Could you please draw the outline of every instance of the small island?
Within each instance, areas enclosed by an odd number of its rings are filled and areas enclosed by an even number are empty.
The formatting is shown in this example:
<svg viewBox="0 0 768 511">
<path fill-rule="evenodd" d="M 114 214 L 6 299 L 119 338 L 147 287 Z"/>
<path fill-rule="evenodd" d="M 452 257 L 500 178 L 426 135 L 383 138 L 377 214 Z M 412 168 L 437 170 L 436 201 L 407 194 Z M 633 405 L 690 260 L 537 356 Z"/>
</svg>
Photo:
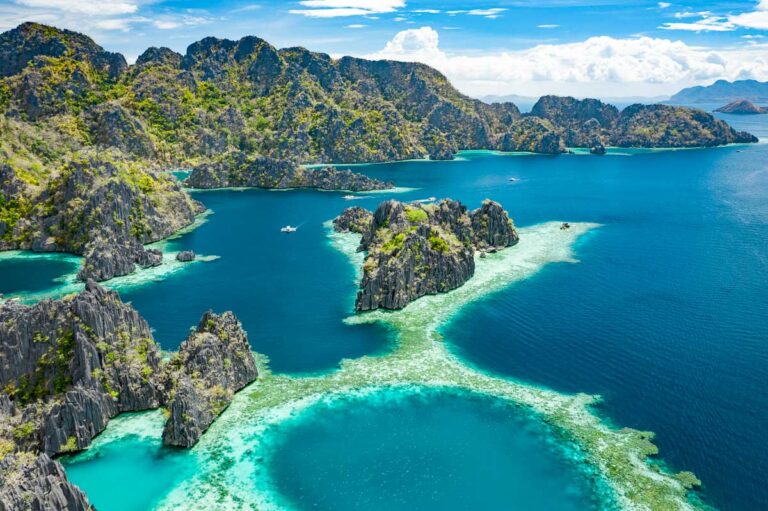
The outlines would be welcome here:
<svg viewBox="0 0 768 511">
<path fill-rule="evenodd" d="M 476 250 L 495 252 L 515 244 L 520 240 L 514 224 L 500 204 L 489 200 L 484 201 L 481 208 L 470 212 L 460 202 L 446 199 L 434 204 L 411 203 L 407 204 L 392 200 L 381 203 L 373 214 L 359 207 L 349 208 L 333 221 L 336 232 L 353 232 L 363 235 L 359 249 L 367 253 L 355 306 L 356 310 L 363 311 L 379 309 L 402 309 L 412 301 L 422 296 L 450 291 L 462 285 L 473 276 L 475 268 L 474 256 Z"/>
<path fill-rule="evenodd" d="M 714 110 L 716 112 L 734 114 L 745 115 L 768 114 L 768 107 L 762 107 L 758 106 L 746 99 L 740 99 Z"/>
</svg>

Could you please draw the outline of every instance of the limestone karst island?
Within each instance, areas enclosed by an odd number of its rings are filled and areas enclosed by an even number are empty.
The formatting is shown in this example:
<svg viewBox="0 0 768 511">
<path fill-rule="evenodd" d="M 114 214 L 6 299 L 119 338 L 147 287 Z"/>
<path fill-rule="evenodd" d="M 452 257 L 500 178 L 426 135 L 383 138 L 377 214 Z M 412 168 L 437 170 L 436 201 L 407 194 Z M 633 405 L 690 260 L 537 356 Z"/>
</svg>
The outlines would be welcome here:
<svg viewBox="0 0 768 511">
<path fill-rule="evenodd" d="M 749 511 L 768 508 L 768 319 L 768 114 L 768 39 L 768 2 L 680 2 L 349 0 L 195 0 L 0 0 L 0 511 L 542 510 Z"/>
</svg>

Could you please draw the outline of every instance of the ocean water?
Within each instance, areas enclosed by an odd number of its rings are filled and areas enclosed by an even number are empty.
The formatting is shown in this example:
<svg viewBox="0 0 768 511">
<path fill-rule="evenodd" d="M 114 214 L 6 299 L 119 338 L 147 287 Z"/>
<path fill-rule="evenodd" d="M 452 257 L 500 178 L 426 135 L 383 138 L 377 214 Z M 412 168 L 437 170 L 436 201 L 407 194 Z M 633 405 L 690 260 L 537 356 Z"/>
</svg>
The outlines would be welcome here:
<svg viewBox="0 0 768 511">
<path fill-rule="evenodd" d="M 704 482 L 703 499 L 722 510 L 751 510 L 768 508 L 768 393 L 768 162 L 768 144 L 701 150 L 663 151 L 614 150 L 609 156 L 513 156 L 470 151 L 454 162 L 408 162 L 354 167 L 360 171 L 413 189 L 404 193 L 369 196 L 358 201 L 345 201 L 341 194 L 316 192 L 220 191 L 195 193 L 214 213 L 202 227 L 170 243 L 169 248 L 222 256 L 145 286 L 128 288 L 123 294 L 146 317 L 163 347 L 173 350 L 205 309 L 233 310 L 244 323 L 254 349 L 268 355 L 276 372 L 301 373 L 332 370 L 343 359 L 387 351 L 391 335 L 381 327 L 341 323 L 352 311 L 355 285 L 348 261 L 329 244 L 324 223 L 351 204 L 372 208 L 383 198 L 420 199 L 432 196 L 457 198 L 474 208 L 486 197 L 502 202 L 520 226 L 549 221 L 583 221 L 604 224 L 576 247 L 579 265 L 550 265 L 536 275 L 467 307 L 441 328 L 449 348 L 462 359 L 486 371 L 567 392 L 600 393 L 605 399 L 598 411 L 617 425 L 655 431 L 662 459 L 674 469 L 694 471 Z M 347 411 L 339 434 L 316 434 L 301 420 L 284 435 L 304 447 L 296 454 L 282 448 L 286 466 L 275 457 L 274 478 L 288 499 L 297 500 L 315 490 L 314 498 L 336 509 L 349 500 L 355 488 L 320 484 L 331 477 L 322 463 L 347 436 L 355 451 L 375 449 L 384 431 L 359 432 L 366 422 L 385 420 L 375 405 Z M 172 459 L 155 456 L 156 470 L 122 451 L 158 453 L 158 446 L 144 445 L 104 451 L 100 457 L 71 465 L 72 478 L 88 492 L 109 496 L 122 475 L 152 485 L 154 472 L 174 474 Z M 452 408 L 408 406 L 396 412 L 428 452 L 430 439 L 415 427 L 433 413 L 463 425 L 465 438 L 472 439 L 493 419 L 519 425 L 515 417 L 488 418 L 473 405 Z M 40 259 L 19 271 L 20 258 L 0 260 L 0 293 L 42 290 L 71 269 Z M 739 127 L 768 138 L 768 116 L 722 116 Z M 536 483 L 561 485 L 564 477 L 579 488 L 580 482 L 560 466 Z M 280 466 L 308 469 L 298 488 L 280 476 Z M 408 480 L 387 480 L 404 499 L 428 498 L 409 492 Z M 100 509 L 144 509 L 153 499 L 123 508 L 105 498 L 96 502 Z M 450 486 L 446 466 L 435 466 L 433 487 Z M 334 425 L 335 411 L 312 412 L 312 419 Z M 301 227 L 294 235 L 281 234 L 278 229 L 287 223 Z M 435 433 L 436 441 L 450 438 L 450 427 Z M 101 477 L 101 468 L 118 471 L 116 478 Z M 168 488 L 178 480 L 157 478 Z M 505 498 L 499 488 L 488 499 Z M 565 509 L 571 501 L 565 498 L 556 501 Z"/>
<path fill-rule="evenodd" d="M 520 409 L 486 398 L 459 392 L 426 391 L 419 393 L 388 390 L 366 397 L 316 405 L 298 416 L 280 424 L 267 433 L 269 440 L 266 450 L 267 481 L 285 508 L 348 511 L 356 510 L 429 509 L 452 510 L 481 509 L 515 509 L 556 511 L 596 509 L 593 487 L 541 423 L 524 416 Z"/>
</svg>

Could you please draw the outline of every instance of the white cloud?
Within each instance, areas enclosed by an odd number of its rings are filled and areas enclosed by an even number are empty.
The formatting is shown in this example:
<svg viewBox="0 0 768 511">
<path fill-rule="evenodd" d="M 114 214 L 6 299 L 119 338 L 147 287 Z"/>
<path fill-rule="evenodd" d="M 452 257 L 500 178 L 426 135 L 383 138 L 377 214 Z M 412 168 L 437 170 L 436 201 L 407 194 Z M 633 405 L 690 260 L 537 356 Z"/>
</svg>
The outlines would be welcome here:
<svg viewBox="0 0 768 511">
<path fill-rule="evenodd" d="M 669 8 L 672 4 L 668 2 L 658 2 L 658 4 L 657 4 L 660 9 L 664 9 Z"/>
<path fill-rule="evenodd" d="M 47 9 L 52 9 L 64 12 L 106 16 L 135 13 L 138 9 L 138 5 L 136 2 L 123 0 L 15 0 L 17 4 L 29 7 Z"/>
<path fill-rule="evenodd" d="M 492 19 L 497 18 L 504 12 L 508 10 L 505 8 L 489 8 L 487 9 L 473 9 L 465 12 L 466 14 L 474 16 L 481 16 Z"/>
<path fill-rule="evenodd" d="M 716 15 L 708 11 L 698 12 L 686 12 L 675 13 L 675 18 L 683 18 L 700 17 L 700 20 L 692 22 L 671 22 L 665 23 L 658 28 L 669 30 L 679 30 L 700 32 L 705 31 L 712 31 L 723 32 L 736 30 L 742 28 L 768 30 L 768 0 L 760 0 L 753 11 L 743 12 L 738 14 Z"/>
<path fill-rule="evenodd" d="M 555 24 L 541 24 L 536 26 L 538 27 L 536 28 L 546 29 L 550 29 L 557 28 L 561 25 Z"/>
<path fill-rule="evenodd" d="M 434 14 L 439 14 L 441 11 L 437 9 L 416 9 L 411 12 L 415 13 Z"/>
<path fill-rule="evenodd" d="M 307 9 L 294 9 L 289 11 L 290 13 L 319 18 L 327 18 L 353 16 L 364 16 L 368 15 L 394 12 L 405 7 L 405 0 L 303 0 L 298 3 Z"/>
<path fill-rule="evenodd" d="M 359 29 L 364 28 L 368 25 L 362 24 L 349 24 L 351 25 L 347 25 L 346 28 L 353 29 Z"/>
<path fill-rule="evenodd" d="M 720 78 L 733 79 L 753 78 L 763 80 L 768 79 L 768 53 L 765 45 L 755 45 L 736 50 L 713 51 L 707 48 L 690 46 L 680 41 L 646 37 L 619 39 L 606 36 L 592 37 L 581 42 L 562 44 L 543 44 L 524 50 L 478 55 L 451 54 L 440 49 L 438 32 L 430 27 L 401 31 L 392 38 L 381 51 L 366 57 L 424 62 L 441 71 L 464 92 L 475 95 L 512 93 L 532 95 L 539 95 L 545 92 L 585 96 L 606 95 L 616 96 L 669 94 L 689 85 L 710 82 Z"/>
</svg>

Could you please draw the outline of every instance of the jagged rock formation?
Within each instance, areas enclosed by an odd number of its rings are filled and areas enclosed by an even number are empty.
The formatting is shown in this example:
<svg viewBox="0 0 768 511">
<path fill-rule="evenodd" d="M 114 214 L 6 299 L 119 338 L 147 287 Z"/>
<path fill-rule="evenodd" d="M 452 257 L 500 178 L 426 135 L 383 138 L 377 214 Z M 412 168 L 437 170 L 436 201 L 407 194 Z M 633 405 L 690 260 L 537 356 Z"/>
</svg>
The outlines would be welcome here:
<svg viewBox="0 0 768 511">
<path fill-rule="evenodd" d="M 507 213 L 500 204 L 490 200 L 485 200 L 480 208 L 470 213 L 471 225 L 473 237 L 472 238 L 473 245 L 480 250 L 493 249 L 502 249 L 514 245 L 519 241 L 519 237 L 515 228 Z"/>
<path fill-rule="evenodd" d="M 519 239 L 513 223 L 499 204 L 492 201 L 485 201 L 480 209 L 470 212 L 458 201 L 444 200 L 434 205 L 406 204 L 395 201 L 381 203 L 373 215 L 359 208 L 350 208 L 334 221 L 336 231 L 363 233 L 359 250 L 368 251 L 355 309 L 362 311 L 377 309 L 400 309 L 421 296 L 449 291 L 462 285 L 474 274 L 474 249 L 501 249 L 516 244 Z"/>
<path fill-rule="evenodd" d="M 549 120 L 568 146 L 596 148 L 594 153 L 601 154 L 600 147 L 607 145 L 619 147 L 700 147 L 721 145 L 738 142 L 743 143 L 757 142 L 756 137 L 744 132 L 737 132 L 726 123 L 701 110 L 665 105 L 632 105 L 619 112 L 616 108 L 593 99 L 579 100 L 569 97 L 544 96 L 534 106 L 530 115 Z"/>
<path fill-rule="evenodd" d="M 334 229 L 338 232 L 353 232 L 359 234 L 363 234 L 369 231 L 373 218 L 373 214 L 363 208 L 355 206 L 345 210 L 337 217 L 333 221 Z"/>
<path fill-rule="evenodd" d="M 37 251 L 64 251 L 87 256 L 79 275 L 83 279 L 103 280 L 133 272 L 136 264 L 147 266 L 158 265 L 162 257 L 158 253 L 144 250 L 143 245 L 163 238 L 192 223 L 196 215 L 204 210 L 203 206 L 189 197 L 176 180 L 166 174 L 147 171 L 126 160 L 117 152 L 104 151 L 98 154 L 86 150 L 77 154 L 49 173 L 41 170 L 36 174 L 8 165 L 0 165 L 0 249 L 25 249 Z M 25 138 L 9 144 L 11 150 Z M 31 158 L 34 168 L 41 169 L 41 165 Z M 16 126 L 11 120 L 7 125 Z"/>
<path fill-rule="evenodd" d="M 45 300 L 31 306 L 10 302 L 0 308 L 0 385 L 11 400 L 14 412 L 9 419 L 5 433 L 27 449 L 37 450 L 53 455 L 86 447 L 95 435 L 102 431 L 110 418 L 121 412 L 157 408 L 161 400 L 157 379 L 160 368 L 160 357 L 148 326 L 132 307 L 121 302 L 117 294 L 88 281 L 85 291 L 75 296 L 56 301 Z"/>
<path fill-rule="evenodd" d="M 185 250 L 187 251 L 182 251 L 178 253 L 177 252 L 176 258 L 178 261 L 183 262 L 190 262 L 195 260 L 196 256 L 195 252 L 190 250 Z"/>
<path fill-rule="evenodd" d="M 339 170 L 331 166 L 314 170 L 301 167 L 291 161 L 259 156 L 249 156 L 239 150 L 221 158 L 216 162 L 195 167 L 184 183 L 193 188 L 256 187 L 274 189 L 301 188 L 312 188 L 324 190 L 337 190 L 360 191 L 381 190 L 394 187 L 394 183 L 385 183 L 348 170 Z"/>
<path fill-rule="evenodd" d="M 534 109 L 534 115 L 522 116 L 514 103 L 486 104 L 460 94 L 441 73 L 423 64 L 330 57 L 301 48 L 277 49 L 255 36 L 234 41 L 207 38 L 190 45 L 183 56 L 166 48 L 150 48 L 130 67 L 120 55 L 107 52 L 85 35 L 29 22 L 0 34 L 0 250 L 19 248 L 40 251 L 65 251 L 88 256 L 80 278 L 107 279 L 158 261 L 141 247 L 190 224 L 200 208 L 174 180 L 150 168 L 196 166 L 187 183 L 203 188 L 234 186 L 305 187 L 358 191 L 390 187 L 351 172 L 327 169 L 310 171 L 297 165 L 318 162 L 374 162 L 416 158 L 451 159 L 459 149 L 490 149 L 559 154 L 569 145 L 582 145 L 600 151 L 602 146 L 686 147 L 757 141 L 703 112 L 659 105 L 630 107 L 621 112 L 596 100 L 544 97 Z"/>
<path fill-rule="evenodd" d="M 69 481 L 61 464 L 53 460 L 46 453 L 36 456 L 29 453 L 8 455 L 0 460 L 0 511 L 89 511 L 93 509 L 83 492 Z"/>
<path fill-rule="evenodd" d="M 558 154 L 566 152 L 566 146 L 562 137 L 550 122 L 544 119 L 533 117 L 528 117 L 513 123 L 509 132 L 501 136 L 497 143 L 497 148 L 502 151 L 519 152 L 530 152 L 546 154 Z"/>
<path fill-rule="evenodd" d="M 209 311 L 201 319 L 199 326 L 182 344 L 178 352 L 169 363 L 170 415 L 163 432 L 163 444 L 184 447 L 192 447 L 214 420 L 231 403 L 234 393 L 255 380 L 258 374 L 247 337 L 240 324 L 231 312 L 217 315 Z"/>
<path fill-rule="evenodd" d="M 83 293 L 58 300 L 45 300 L 31 306 L 10 302 L 0 305 L 0 509 L 80 510 L 90 508 L 82 493 L 67 482 L 62 467 L 48 457 L 85 448 L 104 429 L 111 418 L 122 412 L 152 409 L 167 404 L 170 414 L 164 438 L 170 445 L 191 446 L 232 399 L 233 394 L 257 377 L 255 361 L 246 336 L 232 312 L 216 315 L 210 312 L 204 315 L 196 331 L 183 343 L 179 353 L 166 365 L 162 361 L 148 325 L 130 305 L 122 303 L 117 293 L 105 289 L 89 280 Z"/>
<path fill-rule="evenodd" d="M 715 112 L 745 115 L 765 114 L 768 113 L 768 107 L 760 107 L 745 99 L 740 99 L 735 101 L 731 102 L 724 106 L 716 109 Z"/>
</svg>

